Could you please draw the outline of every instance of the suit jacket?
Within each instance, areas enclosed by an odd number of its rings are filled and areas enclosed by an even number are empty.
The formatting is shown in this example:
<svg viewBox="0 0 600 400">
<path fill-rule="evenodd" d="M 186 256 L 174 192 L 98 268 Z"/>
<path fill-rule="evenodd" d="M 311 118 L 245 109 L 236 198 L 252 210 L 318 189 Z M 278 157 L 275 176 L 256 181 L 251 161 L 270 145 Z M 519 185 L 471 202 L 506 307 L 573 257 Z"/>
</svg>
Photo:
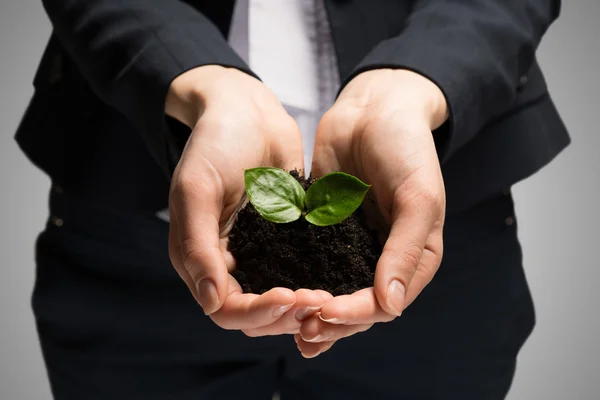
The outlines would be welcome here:
<svg viewBox="0 0 600 400">
<path fill-rule="evenodd" d="M 165 207 L 169 179 L 190 131 L 164 115 L 165 96 L 171 81 L 186 70 L 206 64 L 217 64 L 237 68 L 249 74 L 254 74 L 226 43 L 235 0 L 42 0 L 54 29 L 34 81 L 35 93 L 17 133 L 17 140 L 30 159 L 50 175 L 54 182 L 75 193 L 118 206 L 149 210 Z M 569 136 L 549 95 L 544 78 L 535 57 L 536 48 L 548 27 L 559 16 L 560 0 L 325 0 L 335 46 L 342 86 L 363 71 L 380 68 L 406 68 L 426 76 L 442 89 L 450 108 L 450 120 L 434 134 L 446 184 L 449 212 L 463 208 L 505 189 L 543 167 L 569 143 Z"/>
</svg>

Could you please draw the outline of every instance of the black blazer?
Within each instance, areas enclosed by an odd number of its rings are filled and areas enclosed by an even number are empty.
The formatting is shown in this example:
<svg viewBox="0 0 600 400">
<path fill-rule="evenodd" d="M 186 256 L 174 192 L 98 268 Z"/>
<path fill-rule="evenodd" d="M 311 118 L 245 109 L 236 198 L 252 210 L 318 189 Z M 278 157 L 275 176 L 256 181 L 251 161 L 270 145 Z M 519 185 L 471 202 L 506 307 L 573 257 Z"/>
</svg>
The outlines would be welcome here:
<svg viewBox="0 0 600 400">
<path fill-rule="evenodd" d="M 66 190 L 119 206 L 150 210 L 166 206 L 168 182 L 189 131 L 164 115 L 165 96 L 171 81 L 186 70 L 200 65 L 219 64 L 254 74 L 226 43 L 235 0 L 42 0 L 55 30 L 34 79 L 35 93 L 17 133 L 17 140 L 28 156 Z M 535 58 L 535 51 L 548 26 L 559 16 L 560 0 L 325 0 L 336 50 L 342 86 L 362 71 L 385 67 L 411 69 L 427 77 L 440 87 L 446 96 L 451 114 L 449 121 L 434 133 L 446 183 L 449 211 L 457 210 L 506 189 L 544 166 L 569 143 L 569 137 L 549 95 L 544 78 Z"/>
</svg>

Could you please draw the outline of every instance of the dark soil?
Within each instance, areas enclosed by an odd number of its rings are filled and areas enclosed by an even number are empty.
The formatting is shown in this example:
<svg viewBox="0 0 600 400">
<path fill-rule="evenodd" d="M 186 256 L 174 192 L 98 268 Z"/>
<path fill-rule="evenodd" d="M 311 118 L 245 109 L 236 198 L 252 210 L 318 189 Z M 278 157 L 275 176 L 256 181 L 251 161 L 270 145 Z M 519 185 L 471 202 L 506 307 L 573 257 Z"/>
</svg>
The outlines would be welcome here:
<svg viewBox="0 0 600 400">
<path fill-rule="evenodd" d="M 232 273 L 246 293 L 263 293 L 274 287 L 285 287 L 294 290 L 301 288 L 326 290 L 335 296 L 354 292 L 373 285 L 375 267 L 382 249 L 375 232 L 370 230 L 364 221 L 364 215 L 360 209 L 340 224 L 324 227 L 313 226 L 302 218 L 292 223 L 282 224 L 271 223 L 263 219 L 249 202 L 246 207 L 240 211 L 230 236 L 229 249 L 236 260 L 236 270 Z M 290 173 L 307 189 L 311 183 L 294 171 Z"/>
</svg>

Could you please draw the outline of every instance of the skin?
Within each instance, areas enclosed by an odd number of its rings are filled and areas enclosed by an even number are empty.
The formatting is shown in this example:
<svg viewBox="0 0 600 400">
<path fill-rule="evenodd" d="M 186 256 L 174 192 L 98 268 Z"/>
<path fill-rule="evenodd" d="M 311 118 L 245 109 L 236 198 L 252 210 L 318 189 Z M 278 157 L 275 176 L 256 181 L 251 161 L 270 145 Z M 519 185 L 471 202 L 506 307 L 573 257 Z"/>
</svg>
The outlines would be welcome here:
<svg viewBox="0 0 600 400">
<path fill-rule="evenodd" d="M 229 273 L 235 267 L 233 257 L 226 250 L 231 222 L 244 197 L 243 169 L 261 166 L 273 166 L 285 169 L 303 168 L 300 130 L 270 90 L 259 81 L 243 72 L 216 66 L 203 66 L 184 73 L 172 82 L 167 98 L 166 113 L 191 127 L 192 133 L 173 176 L 170 194 L 170 215 L 169 253 L 175 268 L 205 312 L 218 325 L 226 329 L 240 329 L 250 337 L 291 333 L 304 357 L 314 357 L 328 350 L 338 340 L 369 329 L 374 323 L 390 321 L 399 316 L 432 279 L 440 264 L 443 250 L 442 236 L 445 208 L 445 191 L 432 133 L 449 117 L 446 102 L 440 88 L 420 75 L 406 70 L 379 69 L 360 73 L 348 84 L 319 124 L 314 150 L 313 171 L 318 175 L 340 170 L 349 173 L 372 185 L 370 193 L 377 202 L 366 201 L 367 213 L 385 240 L 383 253 L 377 265 L 374 286 L 347 296 L 334 297 L 325 292 L 302 289 L 295 292 L 284 288 L 276 288 L 262 295 L 243 294 L 239 285 Z"/>
<path fill-rule="evenodd" d="M 204 66 L 185 72 L 172 82 L 166 101 L 166 112 L 191 128 L 192 132 L 173 176 L 169 198 L 170 221 L 169 252 L 173 265 L 207 315 L 219 326 L 225 329 L 243 330 L 252 336 L 297 333 L 301 325 L 299 317 L 306 318 L 319 311 L 324 302 L 318 293 L 303 289 L 295 292 L 284 288 L 275 288 L 262 295 L 244 294 L 236 280 L 229 273 L 235 266 L 234 259 L 227 250 L 227 239 L 232 223 L 232 218 L 240 206 L 245 192 L 243 174 L 244 169 L 267 165 L 286 169 L 303 168 L 303 158 L 300 132 L 295 122 L 285 111 L 273 93 L 258 80 L 240 71 L 216 66 Z"/>
<path fill-rule="evenodd" d="M 442 92 L 435 84 L 422 76 L 407 70 L 382 69 L 365 72 L 355 77 L 344 89 L 333 106 L 323 118 L 318 128 L 314 151 L 313 171 L 318 175 L 341 170 L 354 175 L 372 185 L 370 192 L 377 202 L 364 202 L 371 219 L 386 239 L 383 252 L 377 264 L 374 286 L 347 296 L 341 296 L 328 300 L 318 314 L 305 321 L 295 338 L 301 352 L 308 357 L 313 357 L 329 349 L 335 341 L 369 329 L 374 323 L 392 321 L 409 305 L 432 279 L 440 265 L 443 251 L 442 233 L 445 213 L 445 190 L 432 132 L 448 119 L 448 108 Z"/>
</svg>

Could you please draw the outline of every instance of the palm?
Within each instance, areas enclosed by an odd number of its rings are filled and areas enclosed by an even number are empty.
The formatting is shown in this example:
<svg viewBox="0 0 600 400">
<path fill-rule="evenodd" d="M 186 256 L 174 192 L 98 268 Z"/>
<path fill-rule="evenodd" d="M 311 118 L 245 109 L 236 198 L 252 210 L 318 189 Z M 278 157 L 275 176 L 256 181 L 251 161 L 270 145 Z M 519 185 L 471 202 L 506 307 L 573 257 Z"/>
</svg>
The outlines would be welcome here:
<svg viewBox="0 0 600 400">
<path fill-rule="evenodd" d="M 387 231 L 393 221 L 393 214 L 403 203 L 409 203 L 414 196 L 440 190 L 436 186 L 443 185 L 439 164 L 434 148 L 434 144 L 430 130 L 426 127 L 406 127 L 407 121 L 398 116 L 385 119 L 374 118 L 369 120 L 354 119 L 346 114 L 342 117 L 335 116 L 322 119 L 316 140 L 313 170 L 318 175 L 340 170 L 357 176 L 373 186 L 370 194 L 375 202 L 365 201 L 365 208 L 369 213 L 370 221 L 377 224 L 378 229 Z M 371 206 L 377 204 L 376 210 Z"/>
<path fill-rule="evenodd" d="M 235 215 L 246 201 L 244 181 L 244 170 L 260 166 L 273 166 L 288 170 L 301 169 L 303 165 L 303 156 L 301 140 L 297 126 L 291 120 L 287 120 L 287 128 L 277 132 L 276 141 L 271 141 L 269 147 L 264 139 L 264 132 L 272 129 L 267 125 L 259 131 L 248 131 L 240 141 L 239 128 L 223 122 L 223 115 L 220 114 L 219 124 L 224 124 L 224 129 L 219 129 L 201 121 L 197 128 L 200 132 L 200 154 L 203 160 L 203 164 L 212 166 L 219 175 L 222 184 L 217 186 L 221 188 L 222 206 L 219 226 L 221 249 L 225 258 L 230 273 L 235 266 L 233 257 L 227 249 L 228 237 L 233 225 Z M 251 116 L 247 116 L 248 121 L 240 120 L 239 115 L 236 119 L 236 124 L 250 126 L 255 122 Z"/>
<path fill-rule="evenodd" d="M 227 109 L 207 107 L 190 138 L 174 174 L 170 199 L 171 226 L 170 231 L 170 251 L 174 265 L 200 304 L 217 304 L 218 308 L 209 308 L 210 317 L 220 326 L 229 329 L 243 329 L 250 335 L 279 334 L 297 330 L 300 324 L 293 316 L 299 308 L 320 306 L 323 301 L 320 295 L 311 291 L 293 291 L 283 288 L 275 288 L 262 295 L 243 294 L 240 286 L 230 273 L 235 266 L 235 261 L 227 249 L 227 238 L 237 211 L 245 199 L 244 170 L 259 166 L 274 166 L 286 169 L 302 168 L 303 157 L 300 134 L 294 121 L 285 112 L 281 106 L 275 106 L 263 113 L 261 107 L 232 109 L 229 103 Z M 288 306 L 293 307 L 283 316 L 276 311 Z"/>
</svg>

